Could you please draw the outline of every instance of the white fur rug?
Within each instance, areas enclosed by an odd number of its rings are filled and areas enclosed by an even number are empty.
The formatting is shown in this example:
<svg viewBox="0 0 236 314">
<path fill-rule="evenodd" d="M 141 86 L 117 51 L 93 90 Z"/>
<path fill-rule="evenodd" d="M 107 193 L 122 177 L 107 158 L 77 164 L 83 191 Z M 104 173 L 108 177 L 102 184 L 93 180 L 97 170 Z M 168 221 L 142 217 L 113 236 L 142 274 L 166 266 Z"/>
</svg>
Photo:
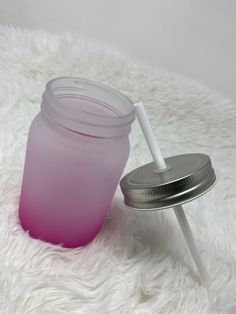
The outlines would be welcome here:
<svg viewBox="0 0 236 314">
<path fill-rule="evenodd" d="M 140 64 L 136 64 L 117 53 L 104 48 L 97 48 L 70 36 L 59 37 L 40 31 L 21 30 L 10 27 L 0 27 L 0 187 L 0 314 L 99 313 L 119 314 L 124 313 L 163 313 L 170 314 L 213 313 L 215 308 L 220 313 L 236 313 L 236 270 L 234 266 L 236 259 L 236 197 L 235 193 L 236 179 L 236 107 L 231 101 L 197 83 L 184 78 L 177 74 L 172 74 Z M 200 199 L 184 206 L 194 233 L 198 246 L 214 280 L 207 289 L 201 285 L 172 210 L 149 213 L 135 213 L 124 207 L 120 189 L 117 193 L 103 229 L 94 241 L 86 247 L 70 250 L 54 246 L 29 238 L 18 223 L 17 212 L 28 128 L 32 119 L 39 110 L 42 92 L 48 79 L 63 75 L 73 75 L 100 81 L 120 90 L 136 101 L 144 101 L 165 157 L 181 153 L 200 152 L 210 154 L 219 182 L 213 190 Z M 131 152 L 126 171 L 151 160 L 139 126 L 135 122 L 131 136 Z"/>
</svg>

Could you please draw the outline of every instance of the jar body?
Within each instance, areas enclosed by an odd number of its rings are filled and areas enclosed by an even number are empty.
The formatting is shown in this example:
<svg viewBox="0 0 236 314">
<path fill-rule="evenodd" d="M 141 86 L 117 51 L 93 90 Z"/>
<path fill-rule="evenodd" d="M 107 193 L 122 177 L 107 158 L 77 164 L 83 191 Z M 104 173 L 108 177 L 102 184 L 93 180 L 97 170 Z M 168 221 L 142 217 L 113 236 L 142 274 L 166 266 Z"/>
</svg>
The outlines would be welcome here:
<svg viewBox="0 0 236 314">
<path fill-rule="evenodd" d="M 29 132 L 19 210 L 19 215 L 22 226 L 32 237 L 55 244 L 59 244 L 70 248 L 84 245 L 94 238 L 102 226 L 129 155 L 129 141 L 128 137 L 135 114 L 132 103 L 128 98 L 116 91 L 104 85 L 92 81 L 70 77 L 61 77 L 48 82 L 42 100 L 41 111 L 32 122 Z"/>
<path fill-rule="evenodd" d="M 100 144 L 98 139 L 94 139 L 90 142 L 85 136 L 82 140 L 78 138 L 72 139 L 52 130 L 45 122 L 40 113 L 32 123 L 29 131 L 25 165 L 19 211 L 20 218 L 23 228 L 29 231 L 30 236 L 55 244 L 61 244 L 66 247 L 75 247 L 84 245 L 94 238 L 99 231 L 103 223 L 110 206 L 115 191 L 129 155 L 129 140 L 127 135 L 121 138 L 113 139 L 112 143 L 104 141 Z"/>
</svg>

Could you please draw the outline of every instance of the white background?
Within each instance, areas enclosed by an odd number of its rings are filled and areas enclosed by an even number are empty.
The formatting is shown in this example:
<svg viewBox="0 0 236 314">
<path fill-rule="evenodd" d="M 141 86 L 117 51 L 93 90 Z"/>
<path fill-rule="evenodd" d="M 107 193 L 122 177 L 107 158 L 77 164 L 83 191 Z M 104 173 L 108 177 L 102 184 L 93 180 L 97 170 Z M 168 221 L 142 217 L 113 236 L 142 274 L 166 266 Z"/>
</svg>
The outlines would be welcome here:
<svg viewBox="0 0 236 314">
<path fill-rule="evenodd" d="M 189 77 L 199 80 L 210 87 L 236 99 L 235 77 L 236 73 L 236 65 L 235 61 L 236 51 L 236 0 L 230 0 L 145 0 L 37 0 L 0 0 L 0 23 L 4 23 L 33 28 L 40 28 L 58 33 L 67 31 L 76 33 L 83 37 L 108 43 L 134 58 L 156 65 L 171 71 L 179 72 Z"/>
</svg>

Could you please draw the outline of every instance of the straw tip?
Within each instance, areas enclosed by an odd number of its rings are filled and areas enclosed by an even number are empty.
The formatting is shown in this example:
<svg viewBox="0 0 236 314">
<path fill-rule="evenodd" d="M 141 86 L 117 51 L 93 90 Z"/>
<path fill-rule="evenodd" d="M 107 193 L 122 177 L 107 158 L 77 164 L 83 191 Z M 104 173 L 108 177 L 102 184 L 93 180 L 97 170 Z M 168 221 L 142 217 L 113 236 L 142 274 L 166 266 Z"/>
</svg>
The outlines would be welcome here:
<svg viewBox="0 0 236 314">
<path fill-rule="evenodd" d="M 135 107 L 141 107 L 142 106 L 143 108 L 143 102 L 141 101 L 138 102 L 133 105 Z"/>
</svg>

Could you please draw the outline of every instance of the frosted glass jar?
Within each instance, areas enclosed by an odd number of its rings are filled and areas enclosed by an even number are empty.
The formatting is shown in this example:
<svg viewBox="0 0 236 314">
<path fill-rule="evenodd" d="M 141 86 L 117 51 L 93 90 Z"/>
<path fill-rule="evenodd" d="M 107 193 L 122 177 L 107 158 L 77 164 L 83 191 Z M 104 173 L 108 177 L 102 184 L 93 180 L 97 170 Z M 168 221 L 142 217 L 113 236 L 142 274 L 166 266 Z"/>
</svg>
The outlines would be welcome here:
<svg viewBox="0 0 236 314">
<path fill-rule="evenodd" d="M 129 155 L 129 140 L 128 135 L 131 130 L 131 124 L 135 117 L 133 105 L 130 99 L 113 89 L 99 83 L 84 79 L 71 77 L 60 77 L 48 82 L 42 98 L 41 110 L 32 123 L 29 131 L 25 164 L 19 209 L 19 215 L 22 226 L 32 237 L 56 244 L 61 244 L 66 247 L 75 247 L 84 245 L 94 238 L 102 226 Z"/>
</svg>

